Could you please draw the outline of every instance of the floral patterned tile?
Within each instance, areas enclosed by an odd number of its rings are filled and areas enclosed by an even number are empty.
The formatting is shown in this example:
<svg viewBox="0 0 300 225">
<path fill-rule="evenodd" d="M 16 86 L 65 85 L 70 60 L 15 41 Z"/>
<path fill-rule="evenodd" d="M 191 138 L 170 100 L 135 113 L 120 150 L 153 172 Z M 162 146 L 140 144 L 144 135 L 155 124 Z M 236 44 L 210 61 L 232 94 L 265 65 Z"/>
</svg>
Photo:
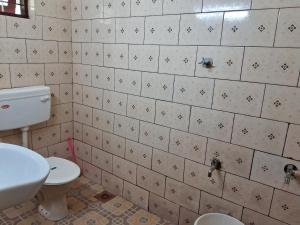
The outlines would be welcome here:
<svg viewBox="0 0 300 225">
<path fill-rule="evenodd" d="M 77 225 L 90 225 L 94 224 L 109 225 L 172 225 L 171 223 L 161 218 L 146 211 L 126 200 L 118 196 L 109 201 L 104 204 L 92 197 L 103 191 L 103 187 L 84 177 L 81 177 L 74 182 L 69 193 L 68 199 L 70 214 L 65 218 L 57 222 L 48 221 L 39 214 L 37 209 L 38 203 L 36 199 L 2 211 L 0 211 L 0 224 L 3 225 Z"/>
</svg>

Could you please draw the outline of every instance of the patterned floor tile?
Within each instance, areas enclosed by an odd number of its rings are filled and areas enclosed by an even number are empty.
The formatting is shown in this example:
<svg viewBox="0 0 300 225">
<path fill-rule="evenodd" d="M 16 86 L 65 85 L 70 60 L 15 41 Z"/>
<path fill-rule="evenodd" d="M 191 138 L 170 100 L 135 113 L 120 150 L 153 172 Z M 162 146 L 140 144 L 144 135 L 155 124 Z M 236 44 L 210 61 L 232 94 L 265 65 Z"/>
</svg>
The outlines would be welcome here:
<svg viewBox="0 0 300 225">
<path fill-rule="evenodd" d="M 81 177 L 73 183 L 69 193 L 68 199 L 69 215 L 61 221 L 55 222 L 47 221 L 39 214 L 37 209 L 38 203 L 36 199 L 2 211 L 0 211 L 0 224 L 3 225 L 172 225 L 167 221 L 162 219 L 142 209 L 130 202 L 118 196 L 105 203 L 102 203 L 94 197 L 96 195 L 100 193 L 104 190 L 103 187 L 95 183 L 84 177 Z"/>
</svg>

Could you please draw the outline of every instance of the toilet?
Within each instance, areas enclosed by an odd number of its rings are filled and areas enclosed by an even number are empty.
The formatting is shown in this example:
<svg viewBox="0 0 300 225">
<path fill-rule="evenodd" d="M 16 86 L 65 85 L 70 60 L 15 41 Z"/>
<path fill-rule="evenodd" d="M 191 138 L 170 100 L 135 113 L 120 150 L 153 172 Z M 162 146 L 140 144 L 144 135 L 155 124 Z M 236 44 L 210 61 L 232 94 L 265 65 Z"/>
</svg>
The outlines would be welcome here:
<svg viewBox="0 0 300 225">
<path fill-rule="evenodd" d="M 39 213 L 47 219 L 52 221 L 56 221 L 60 220 L 64 218 L 68 215 L 68 210 L 66 194 L 67 194 L 70 188 L 70 184 L 80 176 L 80 167 L 76 164 L 68 160 L 56 157 L 48 157 L 47 160 L 49 164 L 50 168 L 50 173 L 48 177 L 40 191 L 38 197 L 40 201 L 38 208 Z"/>
</svg>

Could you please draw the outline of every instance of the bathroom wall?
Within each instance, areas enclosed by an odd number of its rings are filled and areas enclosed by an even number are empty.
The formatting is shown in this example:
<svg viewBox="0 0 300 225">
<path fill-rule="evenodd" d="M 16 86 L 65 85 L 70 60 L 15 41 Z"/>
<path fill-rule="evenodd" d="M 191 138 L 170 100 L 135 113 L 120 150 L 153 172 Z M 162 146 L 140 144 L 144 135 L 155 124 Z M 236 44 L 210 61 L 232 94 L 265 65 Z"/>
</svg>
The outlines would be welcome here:
<svg viewBox="0 0 300 225">
<path fill-rule="evenodd" d="M 241 220 L 247 225 L 300 225 L 300 182 L 293 179 L 289 185 L 284 184 L 284 166 L 290 162 L 300 168 L 300 84 L 299 80 L 300 62 L 300 0 L 294 0 L 130 0 L 58 0 L 35 0 L 30 20 L 0 16 L 0 88 L 6 88 L 44 84 L 51 86 L 53 96 L 52 119 L 46 123 L 34 127 L 32 133 L 32 147 L 45 155 L 67 156 L 65 139 L 72 134 L 72 120 L 74 121 L 74 141 L 77 154 L 83 162 L 83 174 L 100 183 L 111 192 L 121 195 L 142 207 L 180 225 L 192 224 L 196 216 L 209 212 L 227 213 Z M 213 174 L 211 179 L 207 175 L 211 160 L 214 156 L 222 161 L 222 170 Z M 6 142 L 20 143 L 15 130 L 0 134 Z M 213 59 L 213 68 L 206 69 L 200 64 L 203 57 Z M 72 119 L 72 101 L 74 110 Z"/>
<path fill-rule="evenodd" d="M 84 160 L 84 172 L 87 176 L 100 182 L 101 174 L 103 185 L 110 191 L 123 196 L 143 207 L 180 225 L 190 224 L 200 214 L 211 212 L 228 213 L 249 225 L 267 225 L 300 224 L 300 181 L 292 180 L 289 185 L 284 184 L 284 166 L 290 162 L 300 168 L 300 117 L 300 90 L 299 86 L 300 52 L 300 1 L 259 0 L 168 0 L 72 0 L 73 87 L 74 109 L 74 133 L 76 150 L 80 158 Z M 222 171 L 214 172 L 211 179 L 207 175 L 210 163 L 214 156 L 222 161 Z M 203 57 L 213 59 L 213 68 L 206 69 L 200 64 Z"/>
<path fill-rule="evenodd" d="M 72 117 L 72 58 L 71 35 L 71 8 L 70 0 L 37 0 L 35 2 L 30 0 L 30 19 L 26 19 L 13 17 L 0 16 L 0 89 L 20 87 L 36 85 L 46 85 L 51 87 L 52 97 L 52 109 L 51 118 L 48 122 L 32 127 L 30 137 L 30 146 L 44 155 L 60 153 L 66 154 L 66 146 L 65 141 L 68 136 L 72 137 L 73 126 Z M 0 138 L 4 142 L 21 144 L 20 134 L 18 130 L 2 132 Z"/>
</svg>

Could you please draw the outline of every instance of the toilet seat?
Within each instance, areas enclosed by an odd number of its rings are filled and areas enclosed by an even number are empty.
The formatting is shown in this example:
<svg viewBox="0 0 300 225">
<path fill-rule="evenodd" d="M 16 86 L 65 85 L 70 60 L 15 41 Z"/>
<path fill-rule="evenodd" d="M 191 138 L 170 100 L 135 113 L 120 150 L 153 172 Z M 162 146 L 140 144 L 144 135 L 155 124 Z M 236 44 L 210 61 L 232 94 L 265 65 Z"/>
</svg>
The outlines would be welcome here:
<svg viewBox="0 0 300 225">
<path fill-rule="evenodd" d="M 80 173 L 80 167 L 76 164 L 68 160 L 62 158 L 54 157 L 48 157 L 47 160 L 49 164 L 50 168 L 50 172 L 48 177 L 45 182 L 44 185 L 61 185 L 69 183 L 79 177 Z"/>
</svg>

